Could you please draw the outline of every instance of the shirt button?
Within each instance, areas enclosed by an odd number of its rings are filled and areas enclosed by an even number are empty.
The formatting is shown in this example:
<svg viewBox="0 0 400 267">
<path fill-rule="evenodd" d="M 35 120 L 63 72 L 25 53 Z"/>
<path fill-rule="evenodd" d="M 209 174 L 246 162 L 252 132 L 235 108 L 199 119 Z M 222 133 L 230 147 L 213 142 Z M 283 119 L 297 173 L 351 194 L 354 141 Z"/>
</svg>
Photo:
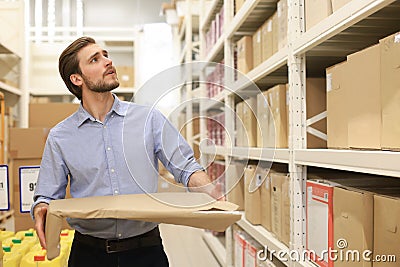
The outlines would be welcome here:
<svg viewBox="0 0 400 267">
<path fill-rule="evenodd" d="M 110 151 L 112 149 L 109 147 L 107 147 L 107 150 Z"/>
<path fill-rule="evenodd" d="M 113 169 L 111 169 L 111 172 L 114 173 L 116 171 Z"/>
<path fill-rule="evenodd" d="M 114 193 L 117 194 L 118 194 L 118 190 L 115 190 Z"/>
<path fill-rule="evenodd" d="M 114 117 L 114 115 L 111 115 L 111 117 Z"/>
<path fill-rule="evenodd" d="M 119 237 L 123 236 L 121 235 L 123 234 L 118 234 Z"/>
<path fill-rule="evenodd" d="M 102 127 L 105 129 L 108 127 L 106 126 Z"/>
</svg>

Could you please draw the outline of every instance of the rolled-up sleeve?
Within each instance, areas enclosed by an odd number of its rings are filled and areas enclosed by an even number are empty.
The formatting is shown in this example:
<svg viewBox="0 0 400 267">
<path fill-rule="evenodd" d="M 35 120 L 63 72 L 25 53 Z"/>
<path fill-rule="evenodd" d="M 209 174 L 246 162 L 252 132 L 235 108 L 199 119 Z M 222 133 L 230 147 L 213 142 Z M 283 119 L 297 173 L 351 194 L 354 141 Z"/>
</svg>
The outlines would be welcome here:
<svg viewBox="0 0 400 267">
<path fill-rule="evenodd" d="M 68 182 L 68 170 L 60 152 L 56 144 L 55 140 L 50 131 L 50 133 L 47 139 L 42 159 L 38 178 L 33 198 L 34 202 L 31 208 L 31 216 L 34 220 L 33 208 L 39 203 L 43 202 L 48 203 L 54 199 L 60 199 L 65 198 L 66 193 L 66 189 Z"/>
<path fill-rule="evenodd" d="M 160 160 L 169 172 L 171 172 L 177 182 L 181 183 L 187 187 L 191 174 L 200 170 L 204 170 L 201 165 L 196 162 L 192 148 L 189 145 L 183 137 L 173 125 L 157 110 L 152 110 L 152 116 L 154 139 L 155 149 L 155 153 Z"/>
</svg>

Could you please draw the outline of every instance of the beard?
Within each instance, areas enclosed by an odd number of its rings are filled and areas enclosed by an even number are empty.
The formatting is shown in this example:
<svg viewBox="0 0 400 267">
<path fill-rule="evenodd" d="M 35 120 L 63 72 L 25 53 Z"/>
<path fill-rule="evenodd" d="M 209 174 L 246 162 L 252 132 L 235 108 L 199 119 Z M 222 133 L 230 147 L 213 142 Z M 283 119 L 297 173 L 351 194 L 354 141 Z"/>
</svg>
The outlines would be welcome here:
<svg viewBox="0 0 400 267">
<path fill-rule="evenodd" d="M 86 76 L 82 74 L 83 81 L 84 81 L 88 89 L 93 92 L 102 93 L 111 91 L 119 86 L 119 81 L 117 80 L 107 83 L 103 80 L 96 83 L 93 82 L 89 80 Z"/>
</svg>

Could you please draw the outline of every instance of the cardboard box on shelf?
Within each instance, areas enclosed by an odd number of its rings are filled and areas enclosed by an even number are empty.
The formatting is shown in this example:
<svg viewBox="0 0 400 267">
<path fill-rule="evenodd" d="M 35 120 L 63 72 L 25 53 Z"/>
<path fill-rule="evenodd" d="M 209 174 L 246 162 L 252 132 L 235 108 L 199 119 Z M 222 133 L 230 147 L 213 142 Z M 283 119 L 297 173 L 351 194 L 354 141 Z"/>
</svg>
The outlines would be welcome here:
<svg viewBox="0 0 400 267">
<path fill-rule="evenodd" d="M 48 128 L 9 128 L 9 148 L 8 146 L 9 154 L 11 159 L 24 159 L 41 158 L 42 156 L 45 144 L 49 130 Z"/>
<path fill-rule="evenodd" d="M 371 186 L 370 191 L 349 187 L 357 182 L 344 179 L 339 180 L 323 180 L 307 181 L 307 249 L 315 251 L 319 256 L 324 249 L 334 249 L 338 251 L 344 249 L 348 251 L 357 251 L 361 253 L 368 250 L 373 251 L 373 217 L 374 210 L 373 205 L 374 191 L 381 190 Z M 334 261 L 328 257 L 324 257 L 324 260 L 315 262 L 320 266 L 348 266 L 349 263 L 345 258 Z M 368 267 L 372 267 L 372 261 L 357 261 L 351 262 L 353 266 Z M 344 244 L 346 247 L 339 247 Z"/>
<path fill-rule="evenodd" d="M 271 174 L 268 169 L 262 169 L 261 172 L 262 177 L 266 177 L 261 187 L 261 225 L 269 231 L 272 232 L 272 218 L 271 205 L 272 207 L 271 198 Z"/>
<path fill-rule="evenodd" d="M 243 110 L 243 120 L 245 129 L 244 138 L 244 145 L 246 146 L 253 147 L 257 146 L 257 128 L 258 128 L 256 116 L 257 112 L 257 100 L 254 96 L 244 101 Z"/>
<path fill-rule="evenodd" d="M 250 36 L 243 36 L 237 43 L 237 61 L 238 69 L 241 73 L 245 74 L 252 70 L 254 65 L 253 64 L 253 52 L 252 37 Z"/>
<path fill-rule="evenodd" d="M 130 88 L 134 87 L 134 68 L 131 66 L 116 66 L 116 71 L 118 76 L 119 84 L 120 82 L 120 87 Z"/>
<path fill-rule="evenodd" d="M 278 12 L 275 12 L 272 16 L 272 30 L 273 40 L 272 45 L 273 43 L 273 49 L 272 53 L 274 54 L 280 49 L 278 48 L 279 42 L 279 25 L 278 16 Z"/>
<path fill-rule="evenodd" d="M 335 12 L 341 8 L 348 3 L 352 1 L 353 0 L 331 0 L 332 2 L 332 8 L 333 12 Z"/>
<path fill-rule="evenodd" d="M 238 162 L 233 162 L 227 166 L 227 174 L 225 184 L 226 182 L 226 187 L 228 191 L 226 196 L 228 201 L 234 203 L 239 206 L 238 210 L 244 210 L 245 207 L 244 202 L 244 178 L 245 164 Z"/>
<path fill-rule="evenodd" d="M 29 106 L 29 127 L 42 127 L 51 128 L 63 120 L 71 115 L 78 110 L 80 104 L 66 103 L 41 103 L 37 104 L 31 103 Z"/>
<path fill-rule="evenodd" d="M 290 237 L 290 203 L 289 188 L 290 180 L 288 174 L 272 172 L 270 175 L 271 179 L 271 214 L 272 232 L 285 244 L 289 247 Z"/>
<path fill-rule="evenodd" d="M 245 216 L 248 221 L 253 224 L 257 225 L 261 224 L 261 188 L 254 189 L 262 184 L 258 184 L 261 180 L 261 176 L 256 173 L 256 165 L 248 165 L 245 170 L 244 178 L 245 182 L 244 184 L 245 186 Z"/>
<path fill-rule="evenodd" d="M 288 126 L 286 110 L 286 85 L 277 85 L 270 89 L 269 90 L 269 103 L 271 108 L 273 120 L 269 120 L 269 132 L 270 134 L 274 129 L 275 133 L 275 146 L 271 147 L 282 148 L 288 148 Z M 269 134 L 268 139 L 272 139 Z"/>
<path fill-rule="evenodd" d="M 334 249 L 338 251 L 344 249 L 347 251 L 357 251 L 361 253 L 368 250 L 373 252 L 373 193 L 352 188 L 340 187 L 334 187 L 333 196 L 333 237 Z M 373 262 L 363 261 L 351 262 L 351 266 L 367 267 L 371 267 Z M 334 267 L 349 266 L 349 262 L 342 260 L 335 261 Z M 339 241 L 344 239 L 347 244 L 345 248 L 340 246 L 344 243 Z"/>
<path fill-rule="evenodd" d="M 400 113 L 400 90 L 398 90 L 400 87 L 400 41 L 400 32 L 380 40 L 381 72 L 380 71 L 381 79 L 381 96 L 382 118 L 382 137 L 381 144 L 382 148 L 398 150 L 400 147 L 400 141 L 399 137 L 400 133 L 400 118 L 398 114 Z"/>
<path fill-rule="evenodd" d="M 348 83 L 348 92 L 347 96 L 351 100 L 357 99 L 357 101 L 353 101 L 348 106 L 348 146 L 351 148 L 381 149 L 381 130 L 382 126 L 381 113 L 380 64 L 380 48 L 378 44 L 352 54 L 347 57 Z"/>
<path fill-rule="evenodd" d="M 235 14 L 237 14 L 243 5 L 245 1 L 246 0 L 235 0 Z"/>
<path fill-rule="evenodd" d="M 328 148 L 348 148 L 348 124 L 349 102 L 350 100 L 348 95 L 350 82 L 348 81 L 352 78 L 349 74 L 347 61 L 343 62 L 326 69 L 327 88 L 326 86 L 327 94 L 327 138 L 328 136 L 327 144 Z"/>
<path fill-rule="evenodd" d="M 51 101 L 50 97 L 37 97 L 31 96 L 30 99 L 30 104 L 46 104 L 51 102 Z"/>
<path fill-rule="evenodd" d="M 236 146 L 245 146 L 244 138 L 245 134 L 245 129 L 243 113 L 244 102 L 240 102 L 236 104 L 235 124 L 236 126 Z"/>
<path fill-rule="evenodd" d="M 246 245 L 245 264 L 246 267 L 257 267 L 259 262 L 258 257 L 258 250 L 259 252 L 262 248 L 254 239 L 250 238 L 248 238 L 247 242 L 246 240 Z"/>
<path fill-rule="evenodd" d="M 317 24 L 325 18 L 332 14 L 332 0 L 305 0 L 305 17 L 306 31 L 313 27 L 313 26 Z"/>
<path fill-rule="evenodd" d="M 245 261 L 247 250 L 247 243 L 245 238 L 241 231 L 236 230 L 234 233 L 234 266 L 237 267 L 245 267 Z"/>
<path fill-rule="evenodd" d="M 314 252 L 317 256 L 315 262 L 319 266 L 331 266 L 331 261 L 326 253 L 322 254 L 322 251 L 328 251 L 328 249 L 333 249 L 333 186 L 314 181 L 307 180 L 306 191 L 306 250 Z"/>
<path fill-rule="evenodd" d="M 262 62 L 262 27 L 261 27 L 253 34 L 252 38 L 253 48 L 253 66 L 254 68 L 261 64 Z"/>
<path fill-rule="evenodd" d="M 275 138 L 275 131 L 270 132 L 269 127 L 272 116 L 269 103 L 269 91 L 265 91 L 257 95 L 257 119 L 258 123 L 257 128 L 257 147 L 273 147 Z"/>
<path fill-rule="evenodd" d="M 262 62 L 266 60 L 273 55 L 273 28 L 274 26 L 272 17 L 271 17 L 262 25 L 261 30 L 261 58 Z"/>
<path fill-rule="evenodd" d="M 306 109 L 307 119 L 309 119 L 325 111 L 326 111 L 326 79 L 322 78 L 306 78 Z M 307 148 L 327 148 L 327 141 L 317 137 L 307 132 Z M 327 119 L 325 118 L 309 126 L 321 132 L 326 134 L 327 130 Z"/>
<path fill-rule="evenodd" d="M 391 262 L 390 261 L 384 262 L 374 262 L 373 267 L 394 267 L 398 266 L 398 260 L 400 257 L 400 251 L 397 249 L 400 242 L 400 234 L 399 230 L 400 224 L 400 200 L 397 189 L 397 192 L 391 196 L 378 195 L 374 195 L 374 255 L 387 256 L 391 255 L 393 261 L 393 255 L 396 260 Z"/>
<path fill-rule="evenodd" d="M 287 43 L 288 20 L 288 5 L 287 0 L 281 0 L 277 3 L 277 7 L 278 27 L 278 50 L 282 49 L 282 48 L 286 47 Z"/>
</svg>

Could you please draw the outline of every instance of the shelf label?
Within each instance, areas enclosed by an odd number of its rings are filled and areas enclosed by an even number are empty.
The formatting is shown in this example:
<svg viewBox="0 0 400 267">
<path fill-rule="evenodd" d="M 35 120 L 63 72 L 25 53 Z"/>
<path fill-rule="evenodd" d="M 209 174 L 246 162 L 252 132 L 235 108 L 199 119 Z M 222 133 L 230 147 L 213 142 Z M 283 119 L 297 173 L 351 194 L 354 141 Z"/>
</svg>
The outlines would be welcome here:
<svg viewBox="0 0 400 267">
<path fill-rule="evenodd" d="M 326 84 L 327 92 L 330 92 L 332 89 L 332 73 L 330 73 L 326 75 Z"/>
<path fill-rule="evenodd" d="M 394 43 L 400 43 L 400 33 L 399 33 L 395 35 L 394 39 Z"/>
<path fill-rule="evenodd" d="M 8 166 L 6 165 L 0 165 L 0 210 L 2 211 L 9 210 L 10 206 L 9 201 L 9 183 Z"/>
<path fill-rule="evenodd" d="M 19 168 L 20 194 L 20 212 L 22 213 L 26 213 L 30 212 L 31 207 L 33 203 L 33 197 L 38 177 L 40 168 L 39 166 L 25 166 Z"/>
<path fill-rule="evenodd" d="M 290 98 L 289 94 L 289 90 L 286 90 L 286 105 L 289 106 Z"/>
</svg>

